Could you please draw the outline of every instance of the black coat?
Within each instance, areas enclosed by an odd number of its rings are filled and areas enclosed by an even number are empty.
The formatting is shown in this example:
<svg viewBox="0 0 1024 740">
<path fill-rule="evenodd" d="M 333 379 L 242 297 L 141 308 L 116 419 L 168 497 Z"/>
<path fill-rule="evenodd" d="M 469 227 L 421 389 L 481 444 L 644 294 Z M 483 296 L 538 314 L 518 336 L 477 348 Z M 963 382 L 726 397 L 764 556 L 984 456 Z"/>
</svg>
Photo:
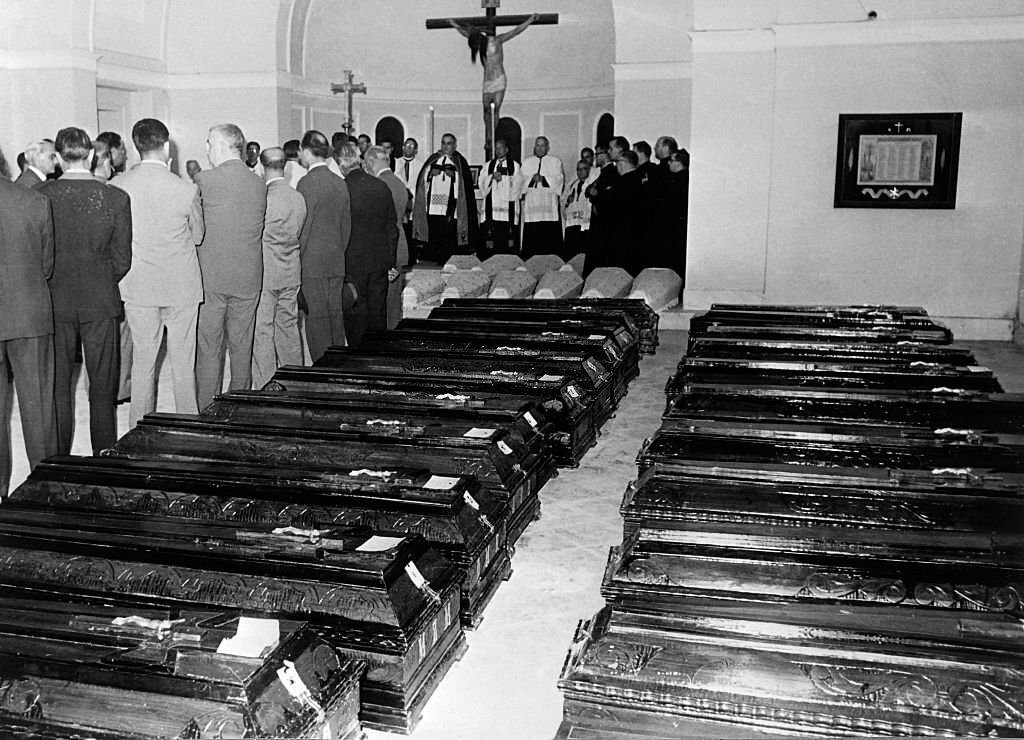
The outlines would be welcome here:
<svg viewBox="0 0 1024 740">
<path fill-rule="evenodd" d="M 347 275 L 381 272 L 396 266 L 397 260 L 398 229 L 393 197 L 390 188 L 380 179 L 357 169 L 347 174 L 345 180 L 350 197 L 352 230 L 346 255 L 346 271 Z"/>
</svg>

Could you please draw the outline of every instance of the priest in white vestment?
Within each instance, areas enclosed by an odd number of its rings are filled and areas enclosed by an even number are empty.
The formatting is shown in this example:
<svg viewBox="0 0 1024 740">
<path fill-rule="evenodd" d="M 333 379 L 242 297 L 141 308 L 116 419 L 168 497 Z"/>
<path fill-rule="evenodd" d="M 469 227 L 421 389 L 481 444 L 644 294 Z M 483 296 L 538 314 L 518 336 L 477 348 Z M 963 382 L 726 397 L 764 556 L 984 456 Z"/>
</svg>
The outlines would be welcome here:
<svg viewBox="0 0 1024 740">
<path fill-rule="evenodd" d="M 525 184 L 522 171 L 522 165 L 511 156 L 506 143 L 502 138 L 495 141 L 495 158 L 491 160 L 479 178 L 479 189 L 484 198 L 483 238 L 481 242 L 481 260 L 495 253 L 516 253 L 518 249 L 518 235 L 516 231 L 517 218 L 519 210 L 518 205 Z M 488 241 L 492 245 L 488 250 Z"/>
<path fill-rule="evenodd" d="M 562 228 L 560 216 L 560 198 L 564 184 L 564 172 L 561 159 L 549 154 L 549 140 L 541 135 L 535 140 L 534 154 L 523 161 L 522 170 L 527 184 L 524 192 L 522 213 L 523 229 L 521 252 L 524 258 L 538 254 L 560 254 L 562 250 Z"/>
</svg>

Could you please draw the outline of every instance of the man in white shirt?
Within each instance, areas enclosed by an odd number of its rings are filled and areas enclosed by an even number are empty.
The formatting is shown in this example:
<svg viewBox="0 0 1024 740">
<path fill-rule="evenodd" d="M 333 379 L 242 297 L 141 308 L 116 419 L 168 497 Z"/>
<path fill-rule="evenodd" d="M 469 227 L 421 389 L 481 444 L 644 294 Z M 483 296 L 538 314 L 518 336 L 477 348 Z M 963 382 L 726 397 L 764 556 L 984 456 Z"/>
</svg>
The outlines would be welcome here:
<svg viewBox="0 0 1024 740">
<path fill-rule="evenodd" d="M 563 257 L 568 259 L 578 254 L 587 252 L 591 215 L 591 204 L 585 193 L 585 189 L 592 180 L 591 176 L 592 168 L 587 161 L 581 159 L 576 166 L 577 177 L 567 186 L 562 198 L 565 231 L 564 236 Z"/>
<path fill-rule="evenodd" d="M 524 160 L 522 168 L 526 182 L 522 216 L 524 225 L 521 250 L 524 257 L 540 254 L 559 254 L 562 250 L 562 230 L 559 211 L 560 198 L 564 184 L 564 172 L 562 163 L 559 158 L 549 154 L 550 144 L 546 137 L 540 136 L 535 140 L 534 155 Z"/>
</svg>

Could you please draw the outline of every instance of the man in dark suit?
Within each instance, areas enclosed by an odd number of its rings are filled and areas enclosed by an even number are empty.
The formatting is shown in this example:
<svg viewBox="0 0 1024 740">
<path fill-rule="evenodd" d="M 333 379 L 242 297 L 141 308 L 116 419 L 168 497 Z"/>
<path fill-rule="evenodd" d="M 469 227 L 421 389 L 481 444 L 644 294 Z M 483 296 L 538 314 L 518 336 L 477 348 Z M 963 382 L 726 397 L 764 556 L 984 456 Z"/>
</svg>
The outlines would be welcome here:
<svg viewBox="0 0 1024 740">
<path fill-rule="evenodd" d="M 371 147 L 364 157 L 364 163 L 369 173 L 374 175 L 387 185 L 391 193 L 398 226 L 398 240 L 395 267 L 388 272 L 387 311 L 387 329 L 393 329 L 401 319 L 402 309 L 402 281 L 399 276 L 407 269 L 410 259 L 408 242 L 402 224 L 411 209 L 411 195 L 402 180 L 390 169 L 390 156 L 384 147 Z"/>
<path fill-rule="evenodd" d="M 15 182 L 23 187 L 32 188 L 40 187 L 55 171 L 57 166 L 57 159 L 53 141 L 49 139 L 43 139 L 29 144 L 25 150 L 26 166 Z"/>
<path fill-rule="evenodd" d="M 346 265 L 345 255 L 349 242 L 352 225 L 349 189 L 344 180 L 328 170 L 327 161 L 330 151 L 327 138 L 320 131 L 306 131 L 301 141 L 300 160 L 309 172 L 298 181 L 297 190 L 306 199 L 307 215 L 300 234 L 300 252 L 302 293 L 306 308 L 305 331 L 312 361 L 318 360 L 330 345 L 345 345 L 344 308 L 351 298 L 351 291 L 344 286 Z"/>
<path fill-rule="evenodd" d="M 119 337 L 118 320 L 122 312 L 118 283 L 131 267 L 131 210 L 129 196 L 118 188 L 108 187 L 95 179 L 89 169 L 94 153 L 91 139 L 84 130 L 72 127 L 60 130 L 55 143 L 63 171 L 61 178 L 44 184 L 38 191 L 50 198 L 53 213 L 55 262 L 50 284 L 54 310 L 55 390 L 58 454 L 71 454 L 74 426 L 73 401 L 75 356 L 80 345 L 89 380 L 90 429 L 93 454 L 97 455 L 117 441 L 115 406 L 119 367 L 118 356 Z"/>
<path fill-rule="evenodd" d="M 33 467 L 41 460 L 57 452 L 53 401 L 54 379 L 53 336 L 53 316 L 50 294 L 46 281 L 52 273 L 54 257 L 53 229 L 50 201 L 44 196 L 0 177 L 0 263 L 5 267 L 0 272 L 0 407 L 4 412 L 0 422 L 0 495 L 6 495 L 11 475 L 10 427 L 6 414 L 11 409 L 12 377 L 16 384 L 20 414 L 29 463 Z"/>
<path fill-rule="evenodd" d="M 345 314 L 345 328 L 349 346 L 359 346 L 366 331 L 381 331 L 387 328 L 386 308 L 389 279 L 397 278 L 396 261 L 399 228 L 391 192 L 387 185 L 363 170 L 358 148 L 346 143 L 335 154 L 349 191 L 351 201 L 352 231 L 346 255 L 346 277 L 354 286 L 356 297 L 354 307 Z"/>
<path fill-rule="evenodd" d="M 204 301 L 199 311 L 196 374 L 198 406 L 201 411 L 222 390 L 225 343 L 230 356 L 230 390 L 248 390 L 251 386 L 252 352 L 256 311 L 262 285 L 262 236 L 267 200 L 265 183 L 248 169 L 242 159 L 247 146 L 242 131 L 235 124 L 220 124 L 209 129 L 207 141 L 208 156 L 213 167 L 194 176 L 202 201 L 205 237 L 198 252 L 203 281 Z"/>
</svg>

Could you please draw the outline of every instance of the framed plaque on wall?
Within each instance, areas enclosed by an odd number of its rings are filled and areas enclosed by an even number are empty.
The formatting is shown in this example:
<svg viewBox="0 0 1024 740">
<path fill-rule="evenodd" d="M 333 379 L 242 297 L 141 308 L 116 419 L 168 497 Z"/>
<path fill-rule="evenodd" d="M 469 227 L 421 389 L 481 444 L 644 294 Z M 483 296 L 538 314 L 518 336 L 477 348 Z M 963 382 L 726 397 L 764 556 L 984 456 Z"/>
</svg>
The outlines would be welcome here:
<svg viewBox="0 0 1024 740">
<path fill-rule="evenodd" d="M 840 114 L 839 122 L 834 208 L 955 209 L 962 112 L 952 113 L 900 114 Z"/>
</svg>

